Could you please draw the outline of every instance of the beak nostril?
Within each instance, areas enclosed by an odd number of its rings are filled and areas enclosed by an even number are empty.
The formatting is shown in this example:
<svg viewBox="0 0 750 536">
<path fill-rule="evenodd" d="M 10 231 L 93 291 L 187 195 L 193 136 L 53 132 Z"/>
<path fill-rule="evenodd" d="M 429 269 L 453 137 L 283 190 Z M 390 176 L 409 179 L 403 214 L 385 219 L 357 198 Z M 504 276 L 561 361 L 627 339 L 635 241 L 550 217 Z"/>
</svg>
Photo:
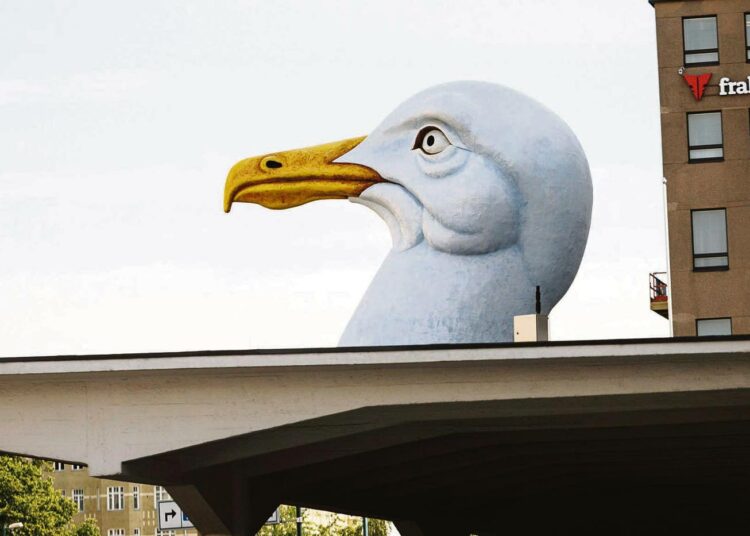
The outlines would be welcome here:
<svg viewBox="0 0 750 536">
<path fill-rule="evenodd" d="M 278 161 L 271 159 L 265 161 L 265 166 L 268 168 L 272 169 L 276 169 L 282 167 L 282 163 Z"/>
</svg>

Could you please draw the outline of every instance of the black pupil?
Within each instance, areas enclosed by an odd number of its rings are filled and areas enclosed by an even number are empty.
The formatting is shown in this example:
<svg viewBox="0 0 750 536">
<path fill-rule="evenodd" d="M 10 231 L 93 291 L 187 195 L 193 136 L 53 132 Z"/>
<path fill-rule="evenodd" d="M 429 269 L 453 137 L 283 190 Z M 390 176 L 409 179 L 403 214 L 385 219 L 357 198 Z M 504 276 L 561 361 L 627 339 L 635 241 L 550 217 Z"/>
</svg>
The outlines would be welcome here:
<svg viewBox="0 0 750 536">
<path fill-rule="evenodd" d="M 433 146 L 435 141 L 434 135 L 430 135 L 426 138 L 426 142 L 429 147 Z"/>
</svg>

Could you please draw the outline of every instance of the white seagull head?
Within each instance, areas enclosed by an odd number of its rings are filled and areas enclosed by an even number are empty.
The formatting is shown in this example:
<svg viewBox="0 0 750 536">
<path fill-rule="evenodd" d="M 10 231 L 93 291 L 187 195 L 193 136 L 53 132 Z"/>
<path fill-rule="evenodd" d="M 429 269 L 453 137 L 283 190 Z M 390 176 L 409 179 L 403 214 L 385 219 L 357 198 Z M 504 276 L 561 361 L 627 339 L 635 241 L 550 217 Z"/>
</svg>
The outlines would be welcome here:
<svg viewBox="0 0 750 536">
<path fill-rule="evenodd" d="M 547 311 L 565 294 L 577 272 L 587 240 L 592 208 L 592 186 L 587 159 L 575 135 L 557 115 L 527 96 L 506 87 L 486 82 L 462 81 L 439 85 L 418 93 L 396 108 L 369 136 L 301 150 L 266 155 L 241 161 L 230 171 L 225 192 L 225 210 L 235 201 L 255 202 L 271 208 L 286 208 L 322 198 L 347 198 L 375 210 L 388 224 L 393 240 L 392 256 L 408 254 L 411 249 L 427 248 L 435 253 L 427 261 L 421 256 L 419 262 L 437 262 L 446 255 L 477 264 L 471 258 L 483 256 L 497 260 L 506 254 L 520 258 L 525 281 L 542 287 Z M 488 268 L 486 278 L 503 279 L 503 274 Z M 461 263 L 452 263 L 441 269 L 462 272 Z M 448 279 L 455 276 L 438 271 L 435 277 Z M 513 281 L 502 283 L 513 287 Z"/>
</svg>

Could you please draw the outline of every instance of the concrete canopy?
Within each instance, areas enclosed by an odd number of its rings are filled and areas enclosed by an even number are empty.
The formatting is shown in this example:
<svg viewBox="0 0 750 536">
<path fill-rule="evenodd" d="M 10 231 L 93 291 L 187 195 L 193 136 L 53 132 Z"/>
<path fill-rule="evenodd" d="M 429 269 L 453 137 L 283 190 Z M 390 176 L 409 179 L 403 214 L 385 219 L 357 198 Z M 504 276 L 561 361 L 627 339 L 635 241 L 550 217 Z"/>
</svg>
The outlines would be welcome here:
<svg viewBox="0 0 750 536">
<path fill-rule="evenodd" d="M 280 502 L 394 520 L 402 534 L 451 534 L 554 531 L 558 533 L 682 531 L 689 532 L 745 527 L 743 498 L 750 489 L 750 336 L 712 339 L 607 341 L 568 343 L 257 352 L 204 352 L 168 354 L 0 359 L 0 414 L 10 432 L 0 437 L 2 451 L 89 464 L 91 474 L 167 486 L 203 534 L 252 535 Z"/>
</svg>

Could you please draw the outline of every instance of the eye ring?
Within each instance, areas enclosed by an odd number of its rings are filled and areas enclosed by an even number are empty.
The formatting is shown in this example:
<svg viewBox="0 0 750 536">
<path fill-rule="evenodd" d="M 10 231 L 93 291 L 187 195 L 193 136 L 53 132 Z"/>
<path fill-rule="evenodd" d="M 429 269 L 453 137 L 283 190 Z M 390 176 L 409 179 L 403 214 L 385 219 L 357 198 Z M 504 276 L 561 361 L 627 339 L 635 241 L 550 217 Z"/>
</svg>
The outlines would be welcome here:
<svg viewBox="0 0 750 536">
<path fill-rule="evenodd" d="M 419 149 L 424 153 L 430 155 L 434 155 L 439 153 L 446 149 L 448 146 L 452 145 L 445 134 L 438 128 L 434 126 L 426 126 L 421 129 L 417 135 L 412 149 Z"/>
</svg>

